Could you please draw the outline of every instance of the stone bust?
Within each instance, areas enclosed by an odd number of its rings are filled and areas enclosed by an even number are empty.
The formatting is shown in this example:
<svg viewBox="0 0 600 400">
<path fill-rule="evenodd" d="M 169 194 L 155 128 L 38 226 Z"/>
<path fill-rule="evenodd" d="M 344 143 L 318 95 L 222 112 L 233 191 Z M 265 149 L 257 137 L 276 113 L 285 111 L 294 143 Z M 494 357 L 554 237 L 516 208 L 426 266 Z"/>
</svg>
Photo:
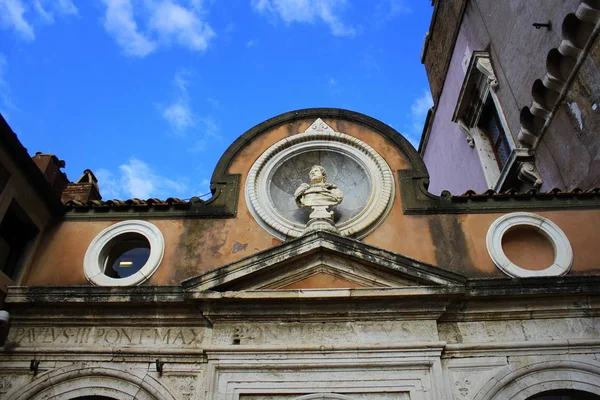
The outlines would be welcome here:
<svg viewBox="0 0 600 400">
<path fill-rule="evenodd" d="M 310 209 L 312 211 L 309 217 L 310 218 L 307 224 L 307 229 L 316 222 L 320 222 L 312 230 L 319 229 L 323 229 L 336 231 L 333 221 L 333 211 L 328 211 L 328 207 L 333 207 L 341 203 L 343 199 L 343 193 L 335 184 L 327 183 L 327 174 L 325 170 L 322 166 L 316 165 L 311 168 L 309 175 L 311 184 L 303 183 L 295 190 L 294 197 L 298 207 Z"/>
</svg>

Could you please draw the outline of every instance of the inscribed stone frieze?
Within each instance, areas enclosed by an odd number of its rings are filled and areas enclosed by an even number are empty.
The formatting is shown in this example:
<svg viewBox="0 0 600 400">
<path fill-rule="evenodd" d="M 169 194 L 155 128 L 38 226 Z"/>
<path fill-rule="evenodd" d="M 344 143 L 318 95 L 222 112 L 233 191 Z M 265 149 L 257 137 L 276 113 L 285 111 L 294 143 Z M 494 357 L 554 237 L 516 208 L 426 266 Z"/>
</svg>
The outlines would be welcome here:
<svg viewBox="0 0 600 400">
<path fill-rule="evenodd" d="M 368 344 L 391 343 L 409 340 L 421 342 L 426 341 L 437 341 L 438 337 L 435 321 L 427 321 L 396 322 L 383 321 L 379 322 L 342 322 L 320 323 L 278 323 L 250 324 L 227 324 L 216 327 L 213 336 L 213 343 L 218 345 L 231 344 L 233 340 L 238 344 L 271 344 L 275 345 L 279 344 L 304 346 L 310 344 L 321 345 L 325 344 L 343 346 L 358 343 Z"/>
<path fill-rule="evenodd" d="M 463 322 L 457 324 L 455 328 L 443 325 L 440 329 L 444 340 L 451 342 L 473 343 L 486 342 L 515 341 L 529 341 L 575 339 L 597 339 L 600 335 L 600 319 L 594 318 L 565 318 L 561 319 L 543 319 L 508 321 Z"/>
<path fill-rule="evenodd" d="M 201 347 L 208 330 L 204 328 L 172 327 L 166 328 L 146 327 L 23 327 L 12 327 L 7 340 L 7 346 L 52 346 L 67 347 L 82 345 L 93 345 L 136 346 L 183 347 L 196 348 Z"/>
</svg>

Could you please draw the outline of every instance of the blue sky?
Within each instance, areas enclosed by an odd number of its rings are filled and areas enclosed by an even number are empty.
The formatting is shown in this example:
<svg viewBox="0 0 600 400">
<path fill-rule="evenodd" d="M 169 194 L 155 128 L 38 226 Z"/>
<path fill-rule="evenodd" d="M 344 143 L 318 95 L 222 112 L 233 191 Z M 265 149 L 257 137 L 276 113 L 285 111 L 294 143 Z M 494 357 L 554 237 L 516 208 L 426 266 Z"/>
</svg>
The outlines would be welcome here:
<svg viewBox="0 0 600 400">
<path fill-rule="evenodd" d="M 93 170 L 98 177 L 103 198 L 191 197 L 209 192 L 209 180 L 220 155 L 240 135 L 262 121 L 287 111 L 310 107 L 339 107 L 363 113 L 389 124 L 417 145 L 427 110 L 432 103 L 424 70 L 419 58 L 433 8 L 427 0 L 0 0 L 0 111 L 31 154 L 36 152 L 53 153 L 65 161 L 68 178 L 76 181 L 86 167 Z"/>
</svg>

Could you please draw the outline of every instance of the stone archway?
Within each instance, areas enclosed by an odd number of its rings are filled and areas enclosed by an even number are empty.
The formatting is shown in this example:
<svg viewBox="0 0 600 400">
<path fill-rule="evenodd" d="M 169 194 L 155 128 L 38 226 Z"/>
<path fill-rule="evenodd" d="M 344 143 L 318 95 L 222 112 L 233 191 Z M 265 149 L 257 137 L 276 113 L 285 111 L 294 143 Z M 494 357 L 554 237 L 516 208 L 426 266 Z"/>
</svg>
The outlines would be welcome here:
<svg viewBox="0 0 600 400">
<path fill-rule="evenodd" d="M 574 361 L 554 361 L 533 364 L 514 370 L 509 367 L 504 368 L 479 391 L 473 400 L 527 400 L 538 394 L 549 391 L 570 389 L 592 394 L 600 395 L 600 366 L 593 364 Z"/>
<path fill-rule="evenodd" d="M 569 389 L 565 390 L 560 390 L 546 391 L 533 396 L 526 400 L 600 400 L 600 396 L 593 394 L 576 390 Z"/>
<path fill-rule="evenodd" d="M 15 400 L 50 400 L 68 398 L 77 399 L 128 400 L 132 398 L 143 400 L 181 400 L 178 396 L 171 392 L 158 380 L 146 372 L 136 373 L 132 371 L 118 369 L 107 367 L 99 367 L 81 368 L 74 366 L 70 366 L 45 373 L 30 383 L 8 394 L 8 398 Z"/>
</svg>

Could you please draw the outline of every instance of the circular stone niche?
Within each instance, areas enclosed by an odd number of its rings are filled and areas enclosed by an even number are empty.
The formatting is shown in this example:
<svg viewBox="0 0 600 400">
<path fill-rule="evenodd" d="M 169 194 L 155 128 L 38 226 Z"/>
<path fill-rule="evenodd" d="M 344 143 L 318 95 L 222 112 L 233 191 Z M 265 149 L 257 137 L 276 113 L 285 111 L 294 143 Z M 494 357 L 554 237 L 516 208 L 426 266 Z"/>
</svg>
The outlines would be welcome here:
<svg viewBox="0 0 600 400">
<path fill-rule="evenodd" d="M 319 165 L 324 167 L 327 173 L 327 181 L 336 184 L 344 194 L 343 202 L 334 208 L 334 223 L 338 226 L 342 226 L 355 217 L 365 208 L 371 199 L 372 193 L 372 185 L 371 180 L 364 167 L 351 158 L 334 150 L 330 151 L 315 150 L 302 153 L 292 157 L 275 170 L 269 183 L 269 195 L 275 209 L 284 219 L 302 226 L 308 221 L 309 210 L 297 206 L 294 197 L 294 191 L 303 183 L 308 182 L 308 174 L 313 165 Z"/>
<path fill-rule="evenodd" d="M 486 238 L 486 246 L 489 254 L 495 265 L 506 274 L 512 277 L 527 277 L 558 276 L 566 274 L 571 267 L 573 260 L 573 252 L 568 239 L 564 233 L 558 226 L 548 219 L 536 214 L 524 212 L 516 212 L 502 216 L 493 222 L 488 230 Z"/>
<path fill-rule="evenodd" d="M 308 132 L 298 134 L 277 143 L 262 154 L 250 170 L 246 184 L 246 199 L 250 212 L 261 226 L 274 236 L 281 240 L 301 236 L 309 218 L 309 210 L 297 206 L 294 196 L 296 189 L 303 183 L 309 183 L 309 172 L 314 165 L 321 165 L 327 173 L 327 182 L 334 184 L 344 193 L 343 202 L 332 209 L 334 213 L 334 223 L 342 235 L 362 238 L 378 226 L 389 212 L 394 197 L 394 184 L 392 172 L 381 156 L 365 143 L 346 134 L 335 132 Z"/>
</svg>

